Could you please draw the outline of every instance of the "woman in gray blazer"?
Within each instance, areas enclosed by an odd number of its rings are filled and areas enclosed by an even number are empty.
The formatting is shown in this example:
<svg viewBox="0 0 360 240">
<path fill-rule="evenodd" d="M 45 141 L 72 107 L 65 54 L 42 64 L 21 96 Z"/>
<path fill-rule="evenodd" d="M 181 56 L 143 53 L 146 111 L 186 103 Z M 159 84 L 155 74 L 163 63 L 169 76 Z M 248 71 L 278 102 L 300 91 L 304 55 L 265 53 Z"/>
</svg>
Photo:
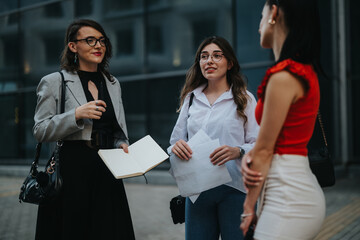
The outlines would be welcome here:
<svg viewBox="0 0 360 240">
<path fill-rule="evenodd" d="M 63 191 L 59 198 L 49 204 L 39 205 L 36 232 L 36 239 L 135 239 L 129 208 L 122 180 L 115 179 L 97 154 L 98 149 L 122 148 L 128 153 L 128 142 L 124 111 L 121 96 L 121 88 L 118 80 L 109 74 L 107 69 L 112 50 L 111 44 L 102 27 L 94 21 L 82 19 L 69 24 L 65 38 L 65 47 L 62 54 L 61 65 L 66 85 L 65 102 L 65 109 L 64 113 L 59 114 L 61 94 L 61 76 L 58 72 L 50 74 L 42 78 L 37 89 L 37 104 L 34 117 L 35 123 L 33 130 L 35 138 L 40 142 L 52 142 L 60 139 L 64 141 L 60 154 L 60 169 L 63 180 Z"/>
</svg>

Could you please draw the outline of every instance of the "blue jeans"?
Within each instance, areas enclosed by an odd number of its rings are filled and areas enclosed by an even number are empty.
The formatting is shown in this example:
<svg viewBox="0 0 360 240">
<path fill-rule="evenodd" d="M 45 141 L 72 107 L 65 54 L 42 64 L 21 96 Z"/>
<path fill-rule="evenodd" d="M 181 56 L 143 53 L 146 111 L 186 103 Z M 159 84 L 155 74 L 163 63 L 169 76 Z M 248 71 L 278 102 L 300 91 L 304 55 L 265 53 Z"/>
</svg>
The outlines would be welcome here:
<svg viewBox="0 0 360 240">
<path fill-rule="evenodd" d="M 185 240 L 218 240 L 221 233 L 221 240 L 243 240 L 243 235 L 239 227 L 241 222 L 240 216 L 243 211 L 243 205 L 246 195 L 240 191 L 226 185 L 222 185 L 201 193 L 197 200 L 193 204 L 189 198 L 186 198 L 185 230 Z"/>
</svg>

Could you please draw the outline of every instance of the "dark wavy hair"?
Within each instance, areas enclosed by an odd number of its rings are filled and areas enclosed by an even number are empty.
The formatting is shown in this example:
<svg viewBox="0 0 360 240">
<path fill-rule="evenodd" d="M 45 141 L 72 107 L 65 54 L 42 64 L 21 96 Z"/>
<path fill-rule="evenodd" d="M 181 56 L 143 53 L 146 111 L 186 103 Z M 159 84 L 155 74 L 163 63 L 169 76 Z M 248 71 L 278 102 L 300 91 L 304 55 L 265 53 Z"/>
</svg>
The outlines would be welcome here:
<svg viewBox="0 0 360 240">
<path fill-rule="evenodd" d="M 282 48 L 278 62 L 282 61 L 289 58 L 293 59 L 295 61 L 306 64 L 312 64 L 317 71 L 321 71 L 320 60 L 321 32 L 320 34 L 320 23 L 317 0 L 266 0 L 266 4 L 271 8 L 272 5 L 276 5 L 284 14 L 284 21 L 289 31 Z"/>
<path fill-rule="evenodd" d="M 111 81 L 113 81 L 113 77 L 110 74 L 108 70 L 109 61 L 112 56 L 112 47 L 111 43 L 104 30 L 100 24 L 92 20 L 86 19 L 80 19 L 76 20 L 69 25 L 66 32 L 64 44 L 64 49 L 61 56 L 61 68 L 66 70 L 70 72 L 74 72 L 79 70 L 79 66 L 78 61 L 74 61 L 75 57 L 75 53 L 70 50 L 68 46 L 68 43 L 76 40 L 79 29 L 83 27 L 91 27 L 95 29 L 101 33 L 105 37 L 106 41 L 106 49 L 104 58 L 102 62 L 98 66 L 98 70 L 103 73 L 104 73 L 107 78 Z"/>
<path fill-rule="evenodd" d="M 194 62 L 187 72 L 186 77 L 185 83 L 182 89 L 180 96 L 180 105 L 179 110 L 180 110 L 185 98 L 187 94 L 195 89 L 199 86 L 208 82 L 208 81 L 202 74 L 199 63 L 201 51 L 208 45 L 212 43 L 216 44 L 222 51 L 226 59 L 233 65 L 231 69 L 227 71 L 227 81 L 230 86 L 232 86 L 232 91 L 235 102 L 237 106 L 237 111 L 238 115 L 244 119 L 244 123 L 248 122 L 247 121 L 247 117 L 245 111 L 249 97 L 246 91 L 246 82 L 244 77 L 240 71 L 240 66 L 233 49 L 227 40 L 221 37 L 216 36 L 212 36 L 205 39 L 199 46 L 195 56 Z"/>
</svg>

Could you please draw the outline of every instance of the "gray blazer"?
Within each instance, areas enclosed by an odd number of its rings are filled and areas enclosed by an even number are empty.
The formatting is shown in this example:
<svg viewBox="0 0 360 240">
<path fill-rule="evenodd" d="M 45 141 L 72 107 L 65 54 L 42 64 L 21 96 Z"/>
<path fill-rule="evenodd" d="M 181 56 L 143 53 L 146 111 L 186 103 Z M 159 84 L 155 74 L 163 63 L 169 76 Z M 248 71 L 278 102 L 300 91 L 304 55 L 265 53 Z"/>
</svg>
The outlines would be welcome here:
<svg viewBox="0 0 360 240">
<path fill-rule="evenodd" d="M 76 121 L 75 116 L 75 109 L 80 106 L 87 103 L 87 100 L 79 76 L 75 73 L 73 73 L 62 70 L 64 77 L 66 86 L 65 101 L 65 109 L 64 113 L 60 114 L 61 87 L 61 76 L 59 72 L 52 73 L 43 77 L 40 82 L 37 88 L 37 104 L 34 117 L 35 124 L 33 128 L 33 134 L 38 142 L 49 142 L 56 141 L 60 139 L 65 140 L 90 140 L 91 136 L 93 123 L 92 119 L 83 119 Z M 128 137 L 121 95 L 121 89 L 119 81 L 115 78 L 115 82 L 111 82 L 104 76 L 107 88 L 113 105 L 116 118 L 122 131 L 115 132 L 114 148 L 118 147 L 122 143 L 128 143 Z"/>
</svg>

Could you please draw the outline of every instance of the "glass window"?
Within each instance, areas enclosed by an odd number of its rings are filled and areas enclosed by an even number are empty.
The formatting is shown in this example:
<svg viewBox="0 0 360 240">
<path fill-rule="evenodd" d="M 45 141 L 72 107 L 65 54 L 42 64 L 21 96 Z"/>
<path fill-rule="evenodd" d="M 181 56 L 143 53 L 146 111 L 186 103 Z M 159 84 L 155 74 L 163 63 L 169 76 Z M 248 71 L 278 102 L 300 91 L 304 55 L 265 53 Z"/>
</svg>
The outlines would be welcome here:
<svg viewBox="0 0 360 240">
<path fill-rule="evenodd" d="M 44 13 L 46 18 L 59 18 L 63 17 L 64 13 L 63 12 L 62 4 L 60 1 L 59 3 L 55 3 L 46 5 L 44 8 Z"/>
<path fill-rule="evenodd" d="M 19 149 L 20 144 L 19 139 L 21 133 L 17 130 L 19 130 L 20 116 L 20 109 L 18 103 L 18 99 L 21 99 L 16 95 L 11 96 L 0 96 L 0 106 L 3 111 L 0 115 L 0 123 L 2 127 L 2 132 L 0 140 L 0 146 L 6 146 L 1 148 L 0 155 L 1 158 L 14 158 L 19 157 Z"/>
<path fill-rule="evenodd" d="M 12 91 L 16 90 L 18 86 L 17 81 L 20 73 L 19 72 L 21 61 L 21 43 L 19 40 L 19 35 L 17 31 L 18 28 L 15 26 L 3 26 L 0 30 L 0 73 L 1 71 L 0 78 L 0 92 L 5 92 Z M 6 20 L 7 16 L 0 18 L 0 22 Z"/>
<path fill-rule="evenodd" d="M 78 17 L 84 16 L 92 14 L 93 10 L 93 0 L 75 0 L 74 2 L 74 6 L 75 16 Z"/>
<path fill-rule="evenodd" d="M 164 53 L 164 49 L 163 32 L 161 26 L 150 26 L 148 31 L 148 50 L 150 54 L 162 54 Z"/>
<path fill-rule="evenodd" d="M 104 9 L 106 13 L 125 12 L 133 10 L 141 10 L 143 6 L 142 5 L 143 1 L 141 0 L 104 0 Z"/>
<path fill-rule="evenodd" d="M 232 20 L 231 1 L 199 0 L 195 1 L 190 0 L 188 1 L 159 1 L 159 4 L 170 5 L 164 11 L 156 10 L 156 8 L 150 8 L 146 27 L 148 32 L 146 41 L 147 49 L 147 72 L 155 72 L 184 70 L 189 68 L 193 62 L 193 58 L 200 42 L 205 38 L 209 36 L 216 35 L 222 36 L 232 42 Z"/>
<path fill-rule="evenodd" d="M 262 49 L 260 45 L 260 36 L 258 32 L 260 22 L 261 18 L 261 13 L 264 5 L 264 1 L 236 1 L 236 38 L 237 52 L 238 58 L 240 63 L 245 63 L 263 61 L 272 61 L 272 55 L 271 50 Z"/>
<path fill-rule="evenodd" d="M 23 7 L 30 6 L 35 4 L 50 1 L 48 0 L 20 0 L 16 2 L 19 2 L 20 6 Z"/>
<path fill-rule="evenodd" d="M 134 55 L 134 34 L 133 29 L 124 29 L 122 30 L 118 30 L 116 33 L 116 47 L 117 45 L 116 52 L 116 56 L 125 56 Z"/>
<path fill-rule="evenodd" d="M 111 71 L 115 76 L 124 75 L 140 74 L 143 70 L 144 62 L 144 41 L 143 20 L 141 16 L 136 15 L 134 16 L 129 16 L 125 18 L 119 17 L 115 17 L 108 20 L 102 23 L 104 27 L 113 46 L 113 57 L 110 62 Z"/>
<path fill-rule="evenodd" d="M 148 5 L 151 6 L 155 6 L 159 5 L 165 1 L 163 0 L 146 0 L 148 1 Z"/>
<path fill-rule="evenodd" d="M 10 14 L 8 17 L 7 25 L 8 23 L 8 25 L 17 24 L 18 22 L 18 14 L 16 13 L 12 13 L 14 14 Z"/>
<path fill-rule="evenodd" d="M 43 37 L 44 44 L 45 50 L 45 63 L 48 65 L 59 65 L 60 61 L 60 56 L 64 46 L 63 34 L 53 33 L 49 32 L 48 35 Z"/>
<path fill-rule="evenodd" d="M 198 19 L 192 22 L 192 30 L 194 35 L 193 40 L 193 44 L 192 48 L 195 55 L 195 52 L 202 41 L 206 38 L 213 35 L 217 35 L 216 26 L 216 19 L 210 18 L 206 19 L 204 19 L 198 20 Z M 231 38 L 226 40 L 231 41 Z"/>
<path fill-rule="evenodd" d="M 22 43 L 22 65 L 26 85 L 31 86 L 36 85 L 41 77 L 53 71 L 57 71 L 60 64 L 60 55 L 64 46 L 64 37 L 66 28 L 70 21 L 66 16 L 54 18 L 49 18 L 46 12 L 53 7 L 57 5 L 59 9 L 70 9 L 73 5 L 66 1 L 56 4 L 51 4 L 25 11 L 21 15 L 21 33 L 24 40 Z M 64 11 L 63 14 L 67 14 Z"/>
<path fill-rule="evenodd" d="M 17 6 L 18 2 L 17 1 L 13 1 L 10 0 L 6 1 L 1 1 L 0 8 L 0 13 L 5 12 L 7 12 L 15 9 L 19 6 Z"/>
<path fill-rule="evenodd" d="M 6 56 L 6 59 L 3 60 L 4 67 L 14 67 L 19 65 L 20 63 L 20 58 L 19 60 L 20 55 L 19 54 L 15 54 L 19 48 L 20 45 L 19 44 L 18 36 L 13 34 L 9 35 L 7 35 L 3 37 L 1 39 L 3 47 L 3 53 L 4 59 Z"/>
<path fill-rule="evenodd" d="M 147 33 L 147 40 L 143 39 L 144 43 L 146 47 L 146 67 L 148 72 L 157 72 L 166 71 L 174 68 L 173 64 L 172 49 L 173 44 L 172 41 L 174 32 L 172 28 L 175 27 L 172 22 L 171 17 L 172 19 L 171 12 L 155 11 L 150 10 L 148 17 L 147 24 L 145 25 Z M 165 21 L 164 19 L 169 19 Z"/>
</svg>

